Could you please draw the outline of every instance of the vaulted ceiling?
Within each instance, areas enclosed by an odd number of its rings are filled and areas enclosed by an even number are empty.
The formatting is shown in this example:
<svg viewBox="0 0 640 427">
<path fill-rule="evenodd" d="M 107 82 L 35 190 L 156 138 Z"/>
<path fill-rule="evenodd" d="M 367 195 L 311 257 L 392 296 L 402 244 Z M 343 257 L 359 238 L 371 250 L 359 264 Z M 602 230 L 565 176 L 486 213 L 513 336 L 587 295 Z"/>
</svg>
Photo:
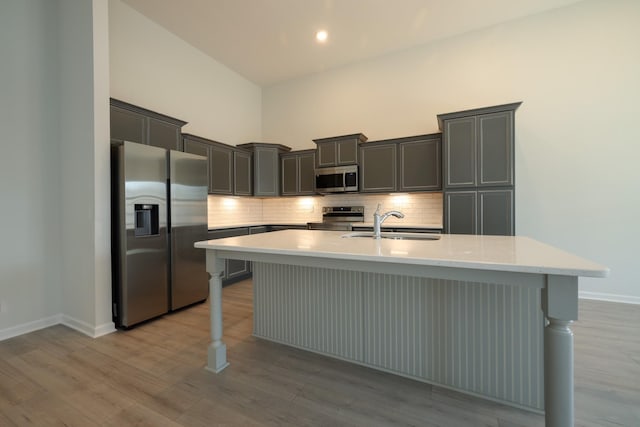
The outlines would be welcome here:
<svg viewBox="0 0 640 427">
<path fill-rule="evenodd" d="M 127 4 L 187 42 L 246 78 L 262 86 L 268 86 L 287 80 L 425 44 L 438 40 L 575 3 L 582 0 L 307 0 L 122 0 Z M 314 38 L 319 28 L 328 31 L 328 40 L 320 45 Z"/>
</svg>

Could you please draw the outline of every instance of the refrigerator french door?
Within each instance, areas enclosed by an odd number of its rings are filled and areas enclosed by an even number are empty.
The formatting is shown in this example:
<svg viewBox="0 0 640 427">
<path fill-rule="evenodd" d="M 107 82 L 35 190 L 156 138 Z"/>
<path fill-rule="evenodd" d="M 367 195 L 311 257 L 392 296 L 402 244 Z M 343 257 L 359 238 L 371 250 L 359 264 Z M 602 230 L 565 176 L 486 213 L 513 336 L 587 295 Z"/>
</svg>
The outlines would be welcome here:
<svg viewBox="0 0 640 427">
<path fill-rule="evenodd" d="M 207 162 L 205 157 L 129 142 L 112 142 L 111 150 L 112 184 L 112 242 L 113 318 L 117 327 L 126 328 L 174 310 L 206 299 L 208 292 L 208 283 L 205 265 L 205 255 L 192 247 L 195 241 L 206 240 L 207 226 Z"/>
</svg>

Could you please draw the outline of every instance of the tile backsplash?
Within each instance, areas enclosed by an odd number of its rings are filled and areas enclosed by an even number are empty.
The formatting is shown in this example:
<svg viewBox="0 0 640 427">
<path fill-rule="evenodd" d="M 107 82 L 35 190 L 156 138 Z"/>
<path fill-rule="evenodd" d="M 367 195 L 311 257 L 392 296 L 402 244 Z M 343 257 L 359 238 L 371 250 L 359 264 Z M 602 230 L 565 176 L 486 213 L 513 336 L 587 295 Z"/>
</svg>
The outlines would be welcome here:
<svg viewBox="0 0 640 427">
<path fill-rule="evenodd" d="M 208 221 L 210 227 L 256 223 L 295 223 L 318 222 L 322 220 L 322 206 L 343 206 L 356 205 L 365 207 L 365 222 L 373 222 L 372 216 L 376 209 L 378 203 L 382 204 L 381 211 L 398 210 L 405 214 L 405 218 L 401 219 L 390 217 L 385 223 L 390 224 L 396 223 L 415 224 L 442 224 L 443 198 L 442 193 L 415 193 L 411 194 L 378 194 L 374 195 L 354 194 L 346 194 L 306 197 L 291 197 L 269 198 L 264 199 L 248 197 L 214 196 L 208 196 Z"/>
</svg>

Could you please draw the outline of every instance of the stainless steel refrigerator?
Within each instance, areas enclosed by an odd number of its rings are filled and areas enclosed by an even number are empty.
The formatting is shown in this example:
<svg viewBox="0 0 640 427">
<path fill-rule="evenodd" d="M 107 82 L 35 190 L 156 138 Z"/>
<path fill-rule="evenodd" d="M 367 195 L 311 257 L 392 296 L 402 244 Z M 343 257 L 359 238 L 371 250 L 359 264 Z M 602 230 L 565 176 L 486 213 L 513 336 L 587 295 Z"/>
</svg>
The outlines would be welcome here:
<svg viewBox="0 0 640 427">
<path fill-rule="evenodd" d="M 113 319 L 117 327 L 126 328 L 169 312 L 206 299 L 208 295 L 208 278 L 205 265 L 205 251 L 193 248 L 194 241 L 207 240 L 207 159 L 201 156 L 129 142 L 111 141 L 111 157 Z"/>
</svg>

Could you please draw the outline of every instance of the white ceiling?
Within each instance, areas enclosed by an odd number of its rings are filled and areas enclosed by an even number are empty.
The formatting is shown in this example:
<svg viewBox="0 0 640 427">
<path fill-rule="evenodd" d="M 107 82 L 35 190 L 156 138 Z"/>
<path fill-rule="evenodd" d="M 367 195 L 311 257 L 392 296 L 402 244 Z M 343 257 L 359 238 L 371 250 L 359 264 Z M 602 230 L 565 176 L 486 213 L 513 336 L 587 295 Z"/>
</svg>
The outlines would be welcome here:
<svg viewBox="0 0 640 427">
<path fill-rule="evenodd" d="M 290 79 L 401 50 L 537 13 L 575 3 L 582 0 L 178 0 L 122 0 L 127 4 L 195 47 L 257 84 L 266 86 Z M 329 32 L 329 39 L 323 46 L 315 42 L 315 32 L 322 28 Z"/>
</svg>

